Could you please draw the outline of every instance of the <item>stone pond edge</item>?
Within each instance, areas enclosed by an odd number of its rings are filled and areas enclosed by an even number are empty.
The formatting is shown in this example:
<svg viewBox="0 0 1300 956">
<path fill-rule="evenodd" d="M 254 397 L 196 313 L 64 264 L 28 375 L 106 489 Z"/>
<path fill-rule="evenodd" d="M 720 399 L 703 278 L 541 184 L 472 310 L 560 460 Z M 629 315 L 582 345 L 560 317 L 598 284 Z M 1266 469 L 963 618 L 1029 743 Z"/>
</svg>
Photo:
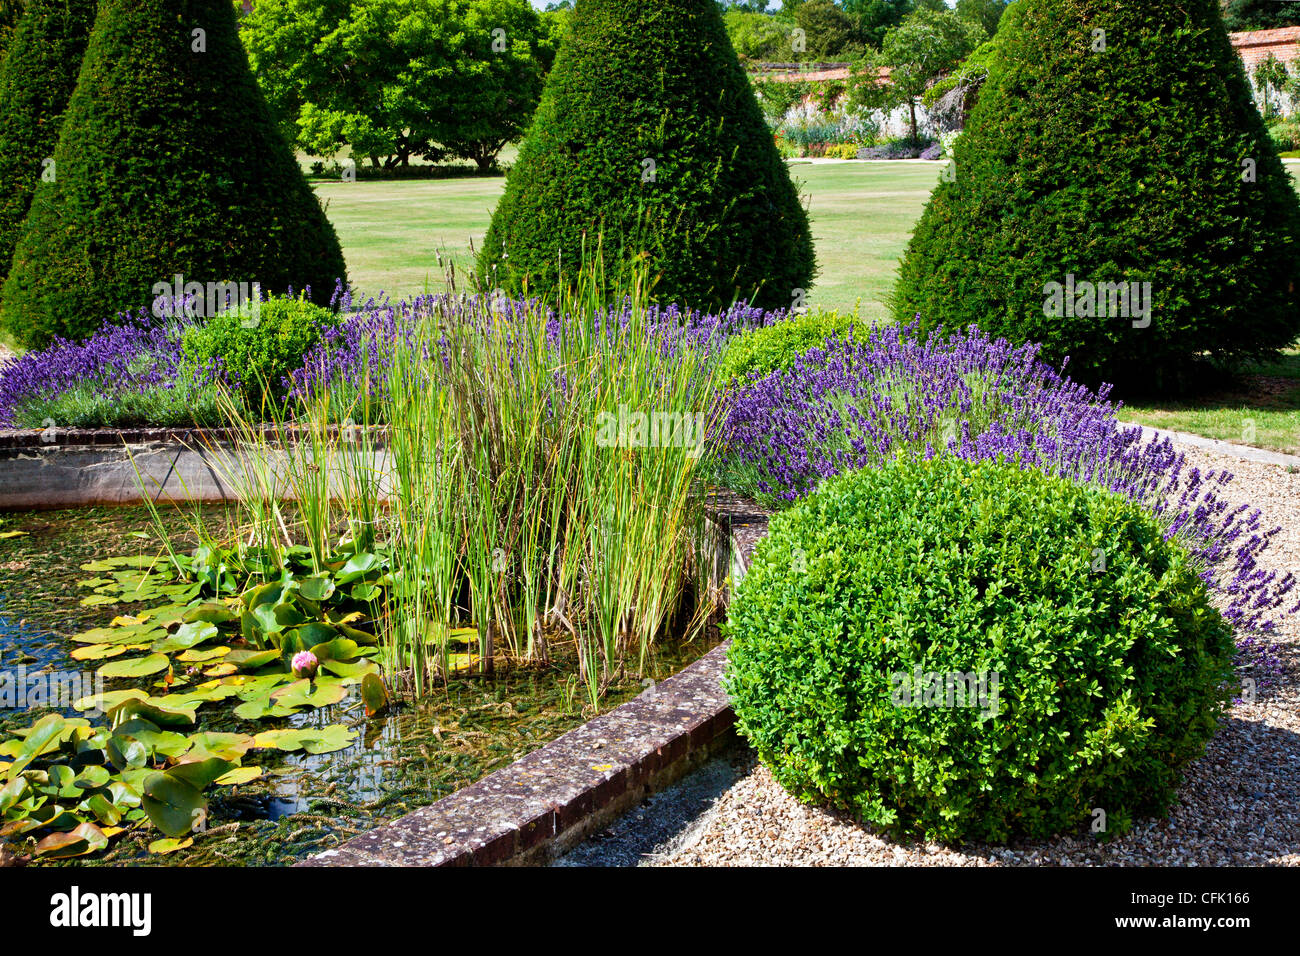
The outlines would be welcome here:
<svg viewBox="0 0 1300 956">
<path fill-rule="evenodd" d="M 550 861 L 659 790 L 681 778 L 735 739 L 735 715 L 721 682 L 727 661 L 725 643 L 673 676 L 649 687 L 639 697 L 590 721 L 461 790 L 296 864 L 300 866 L 446 866 L 535 865 Z M 768 512 L 752 502 L 726 492 L 715 492 L 710 499 L 710 516 L 714 529 L 713 584 L 739 583 L 756 544 L 766 532 Z"/>
</svg>

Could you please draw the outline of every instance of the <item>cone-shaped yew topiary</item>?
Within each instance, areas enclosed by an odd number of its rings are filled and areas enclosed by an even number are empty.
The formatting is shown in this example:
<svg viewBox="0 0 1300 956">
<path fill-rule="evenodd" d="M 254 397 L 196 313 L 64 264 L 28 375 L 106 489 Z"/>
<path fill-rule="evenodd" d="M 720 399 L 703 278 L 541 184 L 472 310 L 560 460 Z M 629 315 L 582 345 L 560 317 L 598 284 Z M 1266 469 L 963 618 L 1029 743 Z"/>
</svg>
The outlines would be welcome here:
<svg viewBox="0 0 1300 956">
<path fill-rule="evenodd" d="M 1231 47 L 1215 0 L 1019 0 L 1003 19 L 991 72 L 965 132 L 955 145 L 955 164 L 931 197 L 903 258 L 892 306 L 900 321 L 919 314 L 925 327 L 974 325 L 1017 342 L 1041 342 L 1045 358 L 1056 363 L 1069 355 L 1074 376 L 1163 389 L 1188 385 L 1199 358 L 1227 362 L 1265 355 L 1292 342 L 1300 331 L 1300 203 L 1251 99 L 1242 65 Z"/>
<path fill-rule="evenodd" d="M 40 182 L 18 241 L 2 300 L 4 325 L 22 344 L 40 345 L 54 335 L 82 336 L 118 311 L 150 305 L 156 287 L 182 275 L 184 283 L 259 283 L 266 293 L 310 287 L 316 300 L 328 300 L 345 269 L 337 237 L 273 121 L 238 38 L 230 0 L 102 0 L 76 87 L 69 102 L 55 153 L 56 181 Z"/>
<path fill-rule="evenodd" d="M 480 279 L 487 287 L 534 293 L 548 297 L 572 279 L 582 259 L 593 260 L 598 247 L 611 287 L 624 283 L 636 260 L 647 265 L 656 300 L 709 309 L 742 296 L 765 306 L 789 306 L 813 281 L 814 253 L 805 210 L 776 148 L 713 0 L 578 0 L 567 34 L 493 219 L 478 261 Z"/>
<path fill-rule="evenodd" d="M 97 0 L 30 0 L 15 28 L 8 55 L 0 60 L 0 184 L 4 184 L 0 192 L 0 284 L 7 275 L 17 237 L 39 180 L 56 176 L 53 158 L 63 114 L 75 84 L 97 10 Z"/>
</svg>

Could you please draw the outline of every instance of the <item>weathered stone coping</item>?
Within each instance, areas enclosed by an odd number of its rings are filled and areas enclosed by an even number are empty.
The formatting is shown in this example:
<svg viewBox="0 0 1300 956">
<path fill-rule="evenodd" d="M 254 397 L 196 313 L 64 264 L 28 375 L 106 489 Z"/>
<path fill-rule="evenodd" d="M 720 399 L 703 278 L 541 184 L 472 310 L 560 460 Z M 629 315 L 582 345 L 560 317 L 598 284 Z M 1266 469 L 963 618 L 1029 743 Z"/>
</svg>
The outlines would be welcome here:
<svg viewBox="0 0 1300 956">
<path fill-rule="evenodd" d="M 45 450 L 54 448 L 112 447 L 159 444 L 165 443 L 197 447 L 213 445 L 228 445 L 245 440 L 247 436 L 244 430 L 232 428 L 157 427 L 118 429 L 74 429 L 55 426 L 47 429 L 0 429 L 0 449 Z M 290 425 L 283 427 L 268 425 L 257 428 L 273 445 L 280 436 L 294 439 L 307 434 L 306 428 Z M 371 442 L 380 446 L 386 442 L 386 428 L 379 426 L 369 429 Z M 326 432 L 332 436 L 339 434 L 340 426 L 330 426 Z M 353 426 L 359 432 L 362 428 Z"/>
<path fill-rule="evenodd" d="M 137 505 L 149 500 L 157 502 L 223 502 L 238 498 L 237 489 L 231 487 L 231 476 L 242 474 L 249 449 L 249 434 L 236 429 L 190 429 L 78 430 L 53 428 L 48 430 L 0 431 L 0 511 L 51 509 L 108 505 Z M 304 428 L 266 426 L 254 447 L 269 447 L 274 470 L 285 473 L 285 444 L 310 437 Z M 375 454 L 376 466 L 382 468 L 387 441 L 386 428 L 371 428 L 359 448 Z M 361 443 L 360 427 L 348 434 Z M 342 429 L 332 426 L 327 435 L 338 436 Z"/>
<path fill-rule="evenodd" d="M 629 702 L 575 729 L 508 766 L 439 801 L 301 862 L 298 866 L 459 866 L 539 863 L 555 857 L 648 796 L 689 772 L 734 738 L 735 715 L 720 682 L 726 663 L 726 644 Z M 730 492 L 717 490 L 710 495 L 710 516 L 717 530 L 714 568 L 729 568 L 732 586 L 742 577 L 757 542 L 765 535 L 769 511 Z"/>
</svg>

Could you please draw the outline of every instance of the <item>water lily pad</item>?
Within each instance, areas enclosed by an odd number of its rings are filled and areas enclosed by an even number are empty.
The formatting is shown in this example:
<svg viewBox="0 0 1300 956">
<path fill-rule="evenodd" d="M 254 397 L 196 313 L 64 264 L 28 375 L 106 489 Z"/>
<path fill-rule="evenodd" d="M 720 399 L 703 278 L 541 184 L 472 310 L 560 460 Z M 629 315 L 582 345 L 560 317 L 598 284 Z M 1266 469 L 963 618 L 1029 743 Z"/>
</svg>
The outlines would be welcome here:
<svg viewBox="0 0 1300 956">
<path fill-rule="evenodd" d="M 135 678 L 145 677 L 166 670 L 170 665 L 170 660 L 165 654 L 157 653 L 145 657 L 111 662 L 103 666 L 98 671 L 96 675 L 108 679 Z"/>
<path fill-rule="evenodd" d="M 219 646 L 201 650 L 193 648 L 186 650 L 175 658 L 176 662 L 187 663 L 204 663 L 225 657 L 231 653 L 232 649 L 228 646 Z"/>
<path fill-rule="evenodd" d="M 286 705 L 270 699 L 269 694 L 247 700 L 234 708 L 233 712 L 236 717 L 245 720 L 258 720 L 270 717 L 287 717 L 297 712 L 298 707 L 294 705 Z"/>
<path fill-rule="evenodd" d="M 183 761 L 170 768 L 167 773 L 177 779 L 184 780 L 200 792 L 236 767 L 235 762 L 217 757 L 207 757 L 196 753 L 195 759 Z"/>
<path fill-rule="evenodd" d="M 215 678 L 229 676 L 237 673 L 238 669 L 236 665 L 228 663 L 220 663 L 202 672 L 205 677 Z"/>
<path fill-rule="evenodd" d="M 307 753 L 316 755 L 331 753 L 344 749 L 352 744 L 357 738 L 357 734 L 344 725 L 331 725 L 314 732 L 314 737 L 303 742 L 303 748 Z"/>
<path fill-rule="evenodd" d="M 148 694 L 141 690 L 132 688 L 83 697 L 73 703 L 73 708 L 79 711 L 96 710 L 109 713 L 126 701 L 131 699 L 144 700 L 148 698 Z"/>
<path fill-rule="evenodd" d="M 260 778 L 263 774 L 263 770 L 260 766 L 236 767 L 216 780 L 215 784 L 219 786 L 232 786 L 244 784 Z"/>
<path fill-rule="evenodd" d="M 189 738 L 193 748 L 193 753 L 233 761 L 243 757 L 246 752 L 256 745 L 253 737 L 245 734 L 218 732 L 199 732 Z"/>
<path fill-rule="evenodd" d="M 367 717 L 373 716 L 387 709 L 389 702 L 387 689 L 382 679 L 375 673 L 365 674 L 361 681 L 360 691 Z"/>
<path fill-rule="evenodd" d="M 234 664 L 244 670 L 254 670 L 279 660 L 281 656 L 277 650 L 253 650 L 235 649 L 226 658 L 226 662 Z"/>
<path fill-rule="evenodd" d="M 104 594 L 92 594 L 83 598 L 79 604 L 86 607 L 110 605 L 121 603 L 121 598 L 112 595 Z"/>
<path fill-rule="evenodd" d="M 346 688 L 335 678 L 321 678 L 314 684 L 307 680 L 302 680 L 274 691 L 270 696 L 273 703 L 277 703 L 281 706 L 297 708 L 306 706 L 318 708 L 337 703 L 346 696 Z"/>
<path fill-rule="evenodd" d="M 195 708 L 191 706 L 183 706 L 179 701 L 170 701 L 166 698 L 146 698 L 140 699 L 131 699 L 107 711 L 117 719 L 127 719 L 138 716 L 151 721 L 161 726 L 187 726 L 195 723 Z"/>
<path fill-rule="evenodd" d="M 367 552 L 354 555 L 344 564 L 335 577 L 337 585 L 341 586 L 349 584 L 379 570 L 380 564 L 379 559 L 373 554 Z"/>
<path fill-rule="evenodd" d="M 257 734 L 254 739 L 254 747 L 261 749 L 277 749 L 283 751 L 290 752 L 302 749 L 304 742 L 311 737 L 312 731 L 296 729 L 282 729 L 265 731 Z"/>
<path fill-rule="evenodd" d="M 207 802 L 203 795 L 188 782 L 170 773 L 155 773 L 145 781 L 141 803 L 143 809 L 155 826 L 168 837 L 182 839 L 206 826 Z"/>
<path fill-rule="evenodd" d="M 326 574 L 321 574 L 300 579 L 298 583 L 298 592 L 307 600 L 318 603 L 326 601 L 334 594 L 336 589 L 332 577 Z"/>
<path fill-rule="evenodd" d="M 163 855 L 192 847 L 194 842 L 191 836 L 184 839 L 162 838 L 151 842 L 148 846 L 148 852 L 153 855 Z"/>
<path fill-rule="evenodd" d="M 108 838 L 96 825 L 87 822 L 81 824 L 69 832 L 52 834 L 42 840 L 36 845 L 35 852 L 37 856 L 49 859 L 67 859 L 95 852 L 107 846 Z"/>
<path fill-rule="evenodd" d="M 102 826 L 114 826 L 122 820 L 123 811 L 114 804 L 109 798 L 102 794 L 95 794 L 81 804 L 85 809 L 92 813 Z M 105 831 L 106 836 L 113 835 Z"/>
<path fill-rule="evenodd" d="M 336 638 L 325 643 L 320 643 L 310 647 L 310 652 L 320 661 L 334 660 L 339 661 L 351 661 L 358 656 L 359 648 L 355 641 L 345 638 Z M 306 628 L 298 630 L 301 635 Z"/>
<path fill-rule="evenodd" d="M 208 602 L 196 606 L 187 611 L 182 618 L 186 623 L 193 623 L 197 622 L 215 624 L 230 622 L 237 620 L 237 615 L 230 607 L 223 603 Z"/>
<path fill-rule="evenodd" d="M 128 645 L 120 644 L 94 644 L 76 648 L 69 653 L 74 660 L 88 661 L 101 660 L 118 656 L 126 652 Z"/>
<path fill-rule="evenodd" d="M 347 662 L 327 660 L 320 663 L 323 669 L 343 679 L 347 682 L 353 681 L 369 673 L 377 673 L 379 668 L 373 661 L 361 660 Z"/>
<path fill-rule="evenodd" d="M 183 624 L 175 633 L 153 644 L 153 651 L 160 653 L 170 653 L 189 649 L 219 636 L 219 632 L 215 625 L 205 622 L 198 621 Z"/>
</svg>

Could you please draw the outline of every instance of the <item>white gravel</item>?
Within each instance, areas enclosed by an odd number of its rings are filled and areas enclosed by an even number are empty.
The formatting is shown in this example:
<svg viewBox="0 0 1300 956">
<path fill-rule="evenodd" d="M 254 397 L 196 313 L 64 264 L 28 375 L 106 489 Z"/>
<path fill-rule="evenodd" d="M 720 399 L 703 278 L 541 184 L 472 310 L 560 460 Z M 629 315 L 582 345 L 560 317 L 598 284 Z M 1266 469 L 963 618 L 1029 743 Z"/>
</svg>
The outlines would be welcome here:
<svg viewBox="0 0 1300 956">
<path fill-rule="evenodd" d="M 888 866 L 1091 865 L 1300 865 L 1300 666 L 1300 617 L 1282 622 L 1282 653 L 1291 666 L 1282 681 L 1253 704 L 1238 704 L 1202 758 L 1193 763 L 1179 792 L 1179 802 L 1168 819 L 1139 820 L 1127 835 L 1103 844 L 1085 833 L 1004 847 L 899 844 L 839 813 L 801 804 L 788 795 L 748 752 L 742 775 L 673 842 L 645 862 L 655 865 L 697 866 L 846 865 Z M 1275 566 L 1300 573 L 1300 470 L 1293 474 L 1280 465 L 1246 461 L 1194 448 L 1185 448 L 1189 462 L 1203 468 L 1225 468 L 1237 476 L 1225 496 L 1262 508 L 1267 527 L 1282 526 L 1266 556 Z"/>
</svg>

